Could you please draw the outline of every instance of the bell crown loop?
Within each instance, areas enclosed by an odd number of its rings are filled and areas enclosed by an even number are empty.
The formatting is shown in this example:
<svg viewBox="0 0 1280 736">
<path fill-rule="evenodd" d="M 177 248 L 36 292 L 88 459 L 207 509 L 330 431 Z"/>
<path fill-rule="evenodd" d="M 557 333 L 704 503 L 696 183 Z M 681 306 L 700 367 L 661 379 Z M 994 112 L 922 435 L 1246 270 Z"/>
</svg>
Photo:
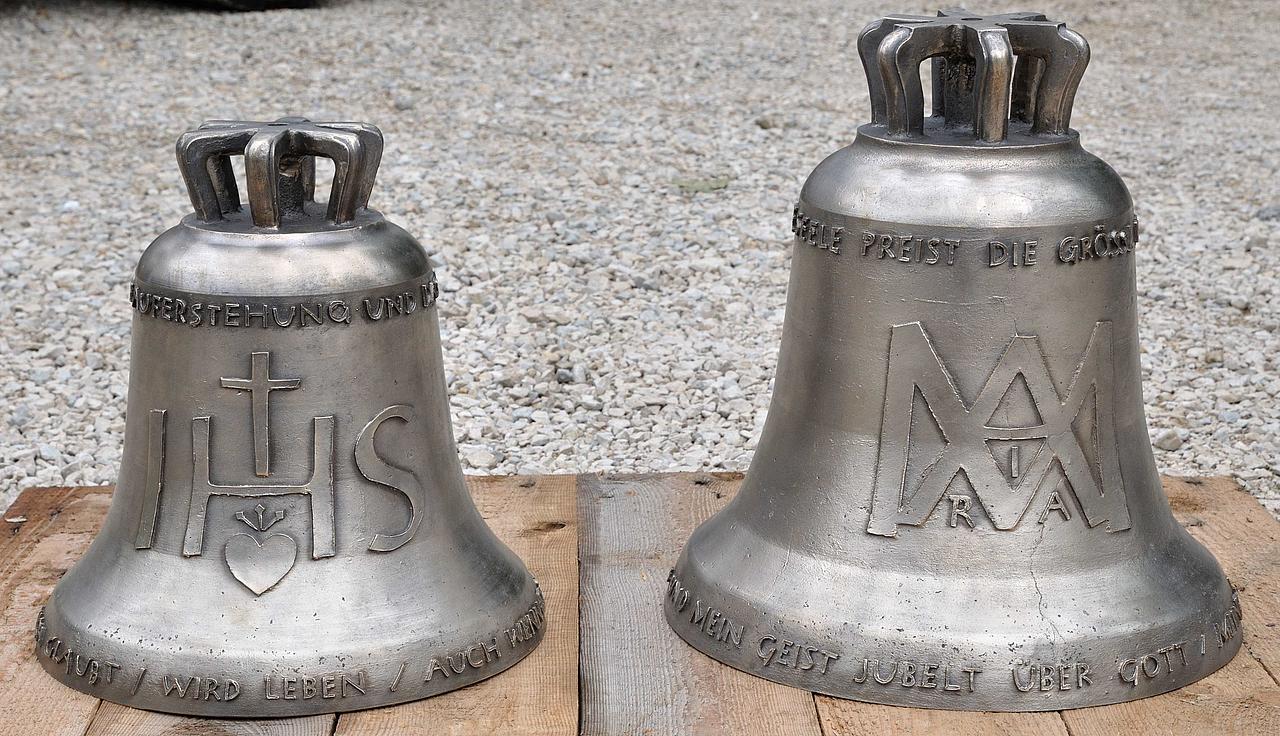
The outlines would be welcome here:
<svg viewBox="0 0 1280 736">
<path fill-rule="evenodd" d="M 891 15 L 871 23 L 860 33 L 857 45 L 867 78 L 874 126 L 884 126 L 889 137 L 903 139 L 926 139 L 923 92 L 919 64 L 932 58 L 932 119 L 941 127 L 953 130 L 969 128 L 974 138 L 985 144 L 1006 144 L 1011 120 L 1029 127 L 1030 136 L 1059 137 L 1068 135 L 1073 99 L 1089 59 L 1089 46 L 1081 35 L 1039 13 L 1014 13 L 982 16 L 959 7 L 940 11 L 937 16 Z"/>
<path fill-rule="evenodd" d="M 374 125 L 352 122 L 313 123 L 302 117 L 282 117 L 273 122 L 211 120 L 181 135 L 176 146 L 177 159 L 197 218 L 206 223 L 216 223 L 243 209 L 229 157 L 244 155 L 248 203 L 254 227 L 278 229 L 286 217 L 307 217 L 305 206 L 314 200 L 316 156 L 334 161 L 334 178 L 324 219 L 336 226 L 354 221 L 359 211 L 367 206 L 383 151 L 383 135 Z"/>
</svg>

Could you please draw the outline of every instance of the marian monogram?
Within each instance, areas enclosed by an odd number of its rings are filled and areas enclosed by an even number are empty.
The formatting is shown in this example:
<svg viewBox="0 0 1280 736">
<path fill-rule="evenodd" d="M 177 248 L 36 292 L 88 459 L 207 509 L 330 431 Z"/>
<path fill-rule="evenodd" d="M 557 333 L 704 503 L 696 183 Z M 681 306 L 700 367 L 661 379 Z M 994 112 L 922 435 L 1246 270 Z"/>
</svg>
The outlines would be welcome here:
<svg viewBox="0 0 1280 736">
<path fill-rule="evenodd" d="M 301 378 L 271 376 L 270 352 L 253 352 L 249 357 L 249 377 L 221 377 L 220 387 L 248 394 L 252 424 L 255 475 L 260 481 L 220 484 L 213 479 L 210 440 L 214 416 L 196 416 L 191 419 L 192 455 L 192 479 L 182 552 L 187 558 L 203 555 L 209 503 L 213 496 L 238 497 L 259 501 L 252 509 L 238 511 L 233 518 L 245 525 L 224 544 L 225 562 L 233 577 L 257 596 L 278 584 L 295 565 L 298 543 L 291 535 L 270 529 L 285 518 L 285 511 L 269 507 L 271 497 L 298 495 L 308 498 L 311 512 L 312 558 L 319 560 L 336 555 L 336 528 L 334 507 L 335 417 L 331 415 L 312 417 L 310 476 L 300 482 L 271 482 L 270 400 L 273 392 L 301 389 Z M 368 480 L 400 493 L 409 504 L 410 519 L 403 530 L 375 534 L 368 549 L 375 552 L 391 552 L 401 547 L 415 535 L 422 521 L 425 491 L 415 474 L 387 462 L 374 451 L 373 438 L 379 427 L 388 420 L 415 421 L 414 409 L 407 405 L 391 405 L 370 419 L 359 434 L 354 447 L 355 468 Z M 149 549 L 154 543 L 164 482 L 167 410 L 155 409 L 149 413 L 146 488 L 135 543 L 137 549 Z"/>
<path fill-rule="evenodd" d="M 1037 496 L 1045 499 L 1037 518 L 1042 524 L 1053 514 L 1070 521 L 1071 509 L 1063 495 L 1069 491 L 1089 527 L 1105 523 L 1112 533 L 1131 527 L 1117 454 L 1113 411 L 1111 322 L 1097 322 L 1064 390 L 1058 390 L 1037 336 L 1014 335 L 974 401 L 968 404 L 959 393 L 954 379 L 920 322 L 892 327 L 887 387 L 868 533 L 896 537 L 900 525 L 920 526 L 927 521 L 946 496 L 950 503 L 947 524 L 974 526 L 974 499 L 998 531 L 1016 528 Z"/>
</svg>

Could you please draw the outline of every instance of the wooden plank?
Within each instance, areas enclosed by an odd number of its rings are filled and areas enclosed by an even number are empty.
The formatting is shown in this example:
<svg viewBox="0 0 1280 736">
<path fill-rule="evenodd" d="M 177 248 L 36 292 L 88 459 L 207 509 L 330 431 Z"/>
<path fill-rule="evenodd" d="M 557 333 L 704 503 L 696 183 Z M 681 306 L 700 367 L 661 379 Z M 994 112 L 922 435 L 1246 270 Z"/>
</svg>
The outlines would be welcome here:
<svg viewBox="0 0 1280 736">
<path fill-rule="evenodd" d="M 467 478 L 477 506 L 496 534 L 524 560 L 541 585 L 547 606 L 545 638 L 534 652 L 509 670 L 475 685 L 414 703 L 341 715 L 335 736 L 391 736 L 497 734 L 508 736 L 546 736 L 575 733 L 578 721 L 578 580 L 577 561 L 578 527 L 575 503 L 576 479 L 572 476 L 543 476 L 536 478 Z"/>
<path fill-rule="evenodd" d="M 1165 488 L 1175 515 L 1188 531 L 1215 554 L 1234 586 L 1239 590 L 1244 621 L 1246 650 L 1265 667 L 1276 682 L 1280 682 L 1280 641 L 1280 547 L 1280 522 L 1230 478 L 1166 478 Z"/>
<path fill-rule="evenodd" d="M 1079 736 L 1069 733 L 1058 712 L 1024 713 L 998 713 L 933 710 L 887 706 L 843 700 L 826 696 L 816 696 L 824 736 L 860 736 L 864 734 L 875 734 L 879 736 L 896 736 L 946 734 L 950 736 Z"/>
<path fill-rule="evenodd" d="M 139 710 L 104 701 L 85 736 L 330 736 L 336 716 L 331 715 L 265 720 L 225 720 L 177 716 Z"/>
<path fill-rule="evenodd" d="M 1233 584 L 1241 588 L 1245 643 L 1241 652 L 1221 671 L 1177 691 L 1151 698 L 1113 706 L 1064 712 L 1063 717 L 1073 736 L 1107 736 L 1118 733 L 1199 733 L 1223 735 L 1280 734 L 1280 687 L 1275 680 L 1280 621 L 1277 605 L 1280 597 L 1280 526 L 1267 511 L 1229 479 L 1166 479 L 1165 486 L 1176 517 L 1216 555 Z"/>
<path fill-rule="evenodd" d="M 3 515 L 6 522 L 0 523 L 0 715 L 0 734 L 16 736 L 43 734 L 58 736 L 82 736 L 100 700 L 63 686 L 48 676 L 35 658 L 34 629 L 37 614 L 61 576 L 82 554 L 97 533 L 110 502 L 110 488 L 62 488 L 54 489 L 31 489 L 23 493 Z"/>
<path fill-rule="evenodd" d="M 667 626 L 660 607 L 668 573 L 693 527 L 724 506 L 741 481 L 739 474 L 684 474 L 609 478 L 585 475 L 580 479 L 579 516 L 583 525 L 581 548 L 582 735 L 587 736 L 619 736 L 627 734 L 757 734 L 818 736 L 820 731 L 812 695 L 742 673 L 710 659 L 683 643 Z"/>
</svg>

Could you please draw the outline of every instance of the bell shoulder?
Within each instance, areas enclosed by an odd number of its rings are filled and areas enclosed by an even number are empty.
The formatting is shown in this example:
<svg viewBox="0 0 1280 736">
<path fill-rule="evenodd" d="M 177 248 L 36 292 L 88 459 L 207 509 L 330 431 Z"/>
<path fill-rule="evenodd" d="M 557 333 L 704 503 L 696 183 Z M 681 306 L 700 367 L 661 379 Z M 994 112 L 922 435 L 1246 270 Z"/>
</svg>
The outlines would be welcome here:
<svg viewBox="0 0 1280 736">
<path fill-rule="evenodd" d="M 1124 220 L 1131 217 L 1133 204 L 1128 189 L 1115 169 L 1084 149 L 1075 133 L 1045 142 L 1007 146 L 964 145 L 895 140 L 864 126 L 854 142 L 829 156 L 816 167 L 803 186 L 800 199 L 806 211 L 817 210 L 871 221 L 906 225 L 982 229 L 1034 226 L 1074 225 L 1084 222 Z"/>
<path fill-rule="evenodd" d="M 372 210 L 363 213 L 349 226 L 306 232 L 274 231 L 243 227 L 213 227 L 190 216 L 157 237 L 144 251 L 135 270 L 135 281 L 177 291 L 204 294 L 238 294 L 262 296 L 319 294 L 374 289 L 425 277 L 431 270 L 427 252 L 413 236 Z"/>
</svg>

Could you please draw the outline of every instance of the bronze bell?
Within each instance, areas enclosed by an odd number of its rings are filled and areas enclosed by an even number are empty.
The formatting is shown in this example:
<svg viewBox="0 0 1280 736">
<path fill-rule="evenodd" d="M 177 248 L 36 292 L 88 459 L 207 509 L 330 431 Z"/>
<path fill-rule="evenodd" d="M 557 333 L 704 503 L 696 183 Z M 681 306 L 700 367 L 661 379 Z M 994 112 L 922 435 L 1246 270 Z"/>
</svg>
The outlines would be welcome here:
<svg viewBox="0 0 1280 736">
<path fill-rule="evenodd" d="M 1164 496 L 1149 442 L 1142 402 L 1135 277 L 1140 231 L 1128 190 L 1114 170 L 1084 149 L 1069 124 L 1073 99 L 1090 54 L 1082 36 L 1034 12 L 984 17 L 957 9 L 932 17 L 894 16 L 868 25 L 857 41 L 871 94 L 872 121 L 809 175 L 793 214 L 794 254 L 774 396 L 754 459 L 737 498 L 693 534 L 667 584 L 666 618 L 681 638 L 713 658 L 767 679 L 844 698 L 929 708 L 1011 711 L 1052 710 L 1126 701 L 1173 690 L 1222 667 L 1240 647 L 1240 608 L 1217 562 L 1174 520 Z M 919 65 L 932 62 L 932 114 L 926 118 Z"/>
<path fill-rule="evenodd" d="M 468 495 L 453 439 L 435 304 L 439 291 L 426 254 L 415 238 L 367 206 L 384 142 L 374 126 L 287 118 L 273 123 L 211 122 L 181 136 L 176 152 L 195 212 L 151 243 L 137 266 L 129 297 L 134 314 L 125 450 L 115 496 L 103 529 L 85 556 L 57 585 L 37 624 L 38 657 L 54 678 L 96 697 L 145 709 L 206 716 L 287 716 L 361 709 L 436 695 L 496 674 L 526 656 L 542 638 L 543 598 L 524 564 L 487 528 Z M 315 157 L 331 158 L 336 172 L 327 205 L 313 203 Z M 244 156 L 249 208 L 243 208 L 230 161 Z"/>
</svg>

